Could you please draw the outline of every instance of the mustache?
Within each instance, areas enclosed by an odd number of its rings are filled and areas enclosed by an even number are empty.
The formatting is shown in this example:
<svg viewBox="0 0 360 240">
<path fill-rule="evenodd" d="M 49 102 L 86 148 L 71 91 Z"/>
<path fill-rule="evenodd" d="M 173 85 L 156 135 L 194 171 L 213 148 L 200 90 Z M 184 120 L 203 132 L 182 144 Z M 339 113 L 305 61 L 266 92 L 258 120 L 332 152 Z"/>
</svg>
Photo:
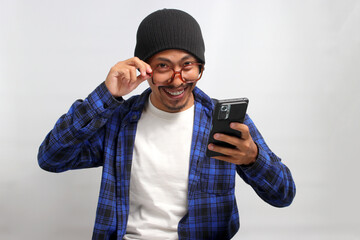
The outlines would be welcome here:
<svg viewBox="0 0 360 240">
<path fill-rule="evenodd" d="M 171 89 L 184 88 L 191 87 L 195 84 L 193 83 L 182 83 L 181 85 L 177 86 L 172 85 L 166 86 L 159 86 L 158 88 L 159 90 L 164 89 Z"/>
</svg>

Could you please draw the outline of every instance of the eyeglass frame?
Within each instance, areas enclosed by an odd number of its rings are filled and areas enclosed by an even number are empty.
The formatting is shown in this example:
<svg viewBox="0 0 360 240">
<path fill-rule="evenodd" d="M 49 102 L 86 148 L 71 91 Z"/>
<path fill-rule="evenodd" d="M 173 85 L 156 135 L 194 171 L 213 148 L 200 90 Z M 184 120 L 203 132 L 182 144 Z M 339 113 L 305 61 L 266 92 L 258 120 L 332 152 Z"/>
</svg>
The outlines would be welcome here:
<svg viewBox="0 0 360 240">
<path fill-rule="evenodd" d="M 172 76 L 171 76 L 169 84 L 163 85 L 165 86 L 170 84 L 175 79 L 175 75 L 178 74 L 179 74 L 180 78 L 181 81 L 185 83 L 193 83 L 199 81 L 201 78 L 202 77 L 205 66 L 205 64 L 201 63 L 193 62 L 192 65 L 196 65 L 200 67 L 200 72 L 199 77 L 195 80 L 191 81 L 187 81 L 183 79 L 182 74 L 182 72 L 185 67 L 184 65 L 180 70 L 181 71 L 174 71 L 176 70 L 172 67 L 169 67 L 173 72 Z M 158 86 L 162 86 L 155 83 L 153 78 L 154 72 L 159 66 L 158 65 L 150 74 L 151 80 L 154 85 Z M 167 79 L 166 81 L 168 81 Z"/>
</svg>

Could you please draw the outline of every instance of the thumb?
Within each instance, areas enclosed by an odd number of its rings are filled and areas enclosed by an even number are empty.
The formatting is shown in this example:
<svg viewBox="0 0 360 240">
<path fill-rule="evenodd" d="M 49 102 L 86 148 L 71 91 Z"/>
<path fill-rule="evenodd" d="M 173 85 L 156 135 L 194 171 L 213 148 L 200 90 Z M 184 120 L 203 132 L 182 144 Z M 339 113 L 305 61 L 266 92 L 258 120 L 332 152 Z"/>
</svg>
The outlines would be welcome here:
<svg viewBox="0 0 360 240">
<path fill-rule="evenodd" d="M 151 78 L 152 76 L 153 75 L 146 73 L 148 74 L 143 75 L 141 74 L 137 76 L 137 81 L 135 82 L 139 82 L 139 84 L 144 81 Z"/>
</svg>

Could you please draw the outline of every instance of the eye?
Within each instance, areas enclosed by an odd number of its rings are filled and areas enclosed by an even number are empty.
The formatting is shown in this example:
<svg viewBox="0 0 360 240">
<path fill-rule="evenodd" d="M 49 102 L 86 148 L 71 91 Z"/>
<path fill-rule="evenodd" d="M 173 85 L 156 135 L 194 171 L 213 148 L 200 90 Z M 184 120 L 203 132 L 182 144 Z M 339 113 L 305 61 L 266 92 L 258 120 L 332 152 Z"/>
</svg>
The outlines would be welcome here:
<svg viewBox="0 0 360 240">
<path fill-rule="evenodd" d="M 169 67 L 167 64 L 163 63 L 159 63 L 156 67 L 160 69 L 168 69 Z"/>
<path fill-rule="evenodd" d="M 188 70 L 192 69 L 195 65 L 194 62 L 185 62 L 183 65 L 183 69 Z"/>
</svg>

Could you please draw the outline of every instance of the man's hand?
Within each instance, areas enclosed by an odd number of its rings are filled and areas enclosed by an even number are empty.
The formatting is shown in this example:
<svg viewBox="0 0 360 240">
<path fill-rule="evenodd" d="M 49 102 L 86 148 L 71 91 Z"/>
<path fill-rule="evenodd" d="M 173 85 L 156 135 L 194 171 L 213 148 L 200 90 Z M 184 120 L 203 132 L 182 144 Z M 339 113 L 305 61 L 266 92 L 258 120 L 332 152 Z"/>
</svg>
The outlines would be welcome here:
<svg viewBox="0 0 360 240">
<path fill-rule="evenodd" d="M 249 132 L 249 129 L 247 125 L 239 123 L 231 123 L 230 126 L 233 129 L 241 132 L 241 138 L 236 137 L 218 133 L 215 134 L 214 137 L 216 140 L 228 143 L 236 147 L 234 148 L 229 148 L 223 147 L 213 144 L 209 144 L 208 148 L 213 151 L 223 154 L 227 156 L 218 156 L 212 157 L 219 160 L 225 161 L 239 165 L 248 165 L 254 163 L 256 159 L 258 153 L 258 149 L 251 136 Z"/>
<path fill-rule="evenodd" d="M 119 97 L 124 96 L 129 93 L 136 89 L 138 85 L 147 79 L 150 78 L 152 71 L 151 67 L 145 62 L 136 57 L 134 57 L 127 60 L 119 62 L 111 68 L 105 81 L 106 86 L 110 92 L 114 97 Z M 138 69 L 141 75 L 137 76 L 137 71 Z"/>
</svg>

